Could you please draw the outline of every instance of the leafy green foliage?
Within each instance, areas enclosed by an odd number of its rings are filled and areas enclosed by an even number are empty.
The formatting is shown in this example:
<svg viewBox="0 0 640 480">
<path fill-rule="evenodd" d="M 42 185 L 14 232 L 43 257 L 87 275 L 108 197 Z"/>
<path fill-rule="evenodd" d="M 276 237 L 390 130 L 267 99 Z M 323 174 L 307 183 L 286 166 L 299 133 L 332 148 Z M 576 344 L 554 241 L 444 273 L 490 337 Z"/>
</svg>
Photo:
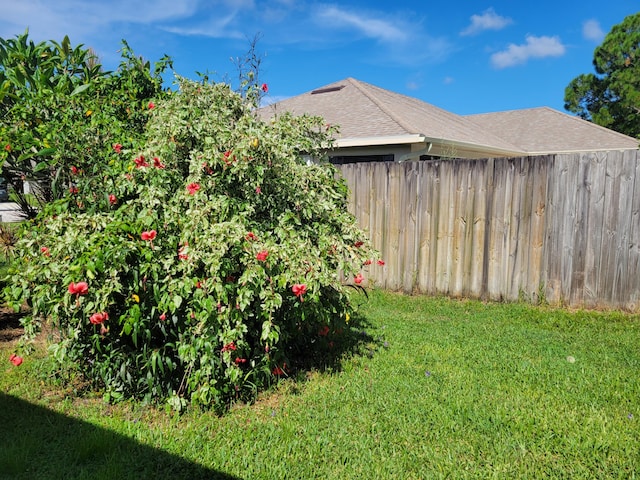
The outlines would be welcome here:
<svg viewBox="0 0 640 480">
<path fill-rule="evenodd" d="M 333 131 L 318 118 L 283 116 L 267 124 L 256 118 L 254 107 L 226 85 L 181 81 L 181 91 L 148 106 L 147 141 L 142 151 L 118 136 L 103 139 L 110 149 L 108 155 L 102 150 L 73 171 L 73 187 L 63 199 L 50 204 L 18 243 L 19 259 L 6 293 L 16 307 L 27 300 L 33 313 L 24 323 L 28 334 L 35 333 L 43 319 L 55 325 L 61 337 L 51 350 L 62 365 L 78 365 L 92 383 L 105 388 L 109 398 L 143 397 L 149 400 L 167 398 L 178 409 L 188 402 L 223 408 L 232 399 L 252 398 L 257 390 L 293 370 L 299 357 L 313 354 L 314 348 L 327 333 L 347 330 L 350 314 L 349 290 L 340 283 L 341 274 L 351 279 L 374 254 L 347 209 L 347 188 L 330 164 L 309 164 L 301 159 L 302 154 L 319 158 L 330 144 Z"/>
<path fill-rule="evenodd" d="M 640 135 L 640 12 L 626 17 L 621 24 L 615 25 L 605 38 L 602 44 L 595 49 L 593 62 L 597 74 L 583 74 L 572 80 L 565 90 L 565 108 L 585 119 L 628 135 L 635 136 Z"/>
<path fill-rule="evenodd" d="M 87 163 L 94 163 L 97 156 L 109 150 L 108 138 L 118 135 L 123 143 L 130 143 L 142 136 L 148 115 L 146 107 L 150 99 L 164 96 L 161 74 L 172 64 L 168 58 L 163 58 L 152 67 L 148 62 L 134 55 L 127 43 L 123 42 L 121 64 L 116 72 L 104 72 L 91 50 L 80 45 L 72 48 L 68 36 L 61 43 L 49 42 L 33 43 L 26 32 L 12 40 L 0 39 L 0 158 L 2 164 L 2 174 L 12 188 L 16 200 L 26 218 L 33 218 L 46 203 L 62 197 L 71 184 L 70 173 L 72 167 L 81 168 Z M 32 186 L 33 196 L 25 195 L 23 187 L 26 181 Z"/>
</svg>

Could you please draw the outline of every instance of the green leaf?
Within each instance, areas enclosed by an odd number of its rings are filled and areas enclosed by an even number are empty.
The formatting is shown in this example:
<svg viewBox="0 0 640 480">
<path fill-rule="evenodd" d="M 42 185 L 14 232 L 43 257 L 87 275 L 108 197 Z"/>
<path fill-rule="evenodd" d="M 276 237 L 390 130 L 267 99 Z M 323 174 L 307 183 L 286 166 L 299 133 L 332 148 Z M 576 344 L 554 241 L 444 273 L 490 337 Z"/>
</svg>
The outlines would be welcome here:
<svg viewBox="0 0 640 480">
<path fill-rule="evenodd" d="M 83 92 L 89 88 L 92 85 L 88 83 L 86 84 L 80 85 L 75 88 L 71 93 L 70 96 L 74 96 Z"/>
<path fill-rule="evenodd" d="M 39 162 L 34 169 L 34 173 L 39 172 L 45 170 L 49 167 L 49 164 L 47 162 L 43 161 L 41 162 Z"/>
<path fill-rule="evenodd" d="M 183 301 L 183 298 L 179 295 L 175 295 L 173 298 L 173 302 L 175 306 L 177 309 L 180 308 L 181 305 Z"/>
</svg>

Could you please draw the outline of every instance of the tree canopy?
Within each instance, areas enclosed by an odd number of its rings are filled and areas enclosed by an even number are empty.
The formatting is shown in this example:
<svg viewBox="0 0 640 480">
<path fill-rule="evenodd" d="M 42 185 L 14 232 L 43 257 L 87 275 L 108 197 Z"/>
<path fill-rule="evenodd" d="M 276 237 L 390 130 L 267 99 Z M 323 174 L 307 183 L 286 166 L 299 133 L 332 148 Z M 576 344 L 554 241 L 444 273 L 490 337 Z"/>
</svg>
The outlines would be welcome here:
<svg viewBox="0 0 640 480">
<path fill-rule="evenodd" d="M 0 155 L 1 175 L 13 189 L 12 199 L 17 202 L 25 218 L 34 218 L 44 205 L 63 196 L 73 181 L 69 172 L 93 163 L 97 151 L 110 152 L 109 139 L 127 131 L 126 141 L 130 143 L 143 133 L 148 116 L 146 106 L 150 100 L 162 98 L 164 94 L 161 74 L 171 66 L 171 60 L 165 56 L 152 67 L 150 63 L 135 55 L 126 42 L 122 42 L 120 66 L 113 72 L 104 71 L 93 51 L 81 45 L 73 46 L 67 36 L 60 43 L 52 41 L 33 43 L 26 32 L 11 39 L 0 39 Z M 32 191 L 27 194 L 21 186 L 27 181 Z"/>
<path fill-rule="evenodd" d="M 619 24 L 614 26 L 605 38 L 602 44 L 595 49 L 593 62 L 596 73 L 583 74 L 572 80 L 565 90 L 565 108 L 583 118 L 597 124 L 631 136 L 640 136 L 640 12 L 627 17 Z"/>
</svg>

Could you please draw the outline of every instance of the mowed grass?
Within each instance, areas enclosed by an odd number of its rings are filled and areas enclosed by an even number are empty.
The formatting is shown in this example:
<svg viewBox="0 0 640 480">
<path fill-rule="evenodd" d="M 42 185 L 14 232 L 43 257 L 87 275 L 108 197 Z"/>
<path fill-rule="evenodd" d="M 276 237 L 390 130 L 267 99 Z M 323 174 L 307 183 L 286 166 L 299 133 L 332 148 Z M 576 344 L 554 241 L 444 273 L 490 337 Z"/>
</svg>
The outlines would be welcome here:
<svg viewBox="0 0 640 480">
<path fill-rule="evenodd" d="M 71 387 L 56 387 L 48 375 L 48 360 L 30 357 L 17 369 L 6 360 L 13 346 L 2 344 L 0 373 L 0 478 L 176 478 L 306 479 L 552 478 L 636 478 L 640 472 L 640 317 L 620 313 L 576 312 L 517 304 L 502 304 L 401 295 L 375 291 L 361 308 L 367 335 L 374 339 L 357 355 L 346 354 L 338 369 L 309 372 L 305 377 L 282 381 L 273 391 L 263 394 L 254 405 L 237 405 L 221 418 L 210 412 L 190 411 L 179 417 L 156 408 L 129 403 L 108 406 L 97 396 L 72 397 Z"/>
</svg>

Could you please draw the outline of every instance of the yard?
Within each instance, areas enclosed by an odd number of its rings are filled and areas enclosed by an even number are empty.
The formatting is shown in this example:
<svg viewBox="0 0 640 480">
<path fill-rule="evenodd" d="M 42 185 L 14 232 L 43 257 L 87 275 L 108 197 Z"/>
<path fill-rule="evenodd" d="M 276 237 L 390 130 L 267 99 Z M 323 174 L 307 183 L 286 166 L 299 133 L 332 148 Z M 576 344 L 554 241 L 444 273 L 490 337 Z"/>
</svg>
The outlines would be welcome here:
<svg viewBox="0 0 640 480">
<path fill-rule="evenodd" d="M 366 323 L 362 335 L 368 339 L 357 354 L 346 354 L 337 367 L 311 371 L 296 379 L 286 379 L 251 405 L 236 405 L 224 416 L 192 410 L 178 417 L 160 408 L 129 403 L 106 405 L 98 395 L 87 393 L 76 396 L 77 384 L 60 384 L 55 378 L 42 347 L 17 368 L 8 363 L 19 329 L 14 318 L 3 315 L 0 326 L 0 418 L 0 478 L 24 479 L 41 478 L 219 478 L 223 479 L 300 478 L 346 479 L 355 478 L 635 478 L 640 468 L 640 316 L 617 313 L 570 311 L 513 303 L 507 304 L 401 295 L 374 290 L 360 308 Z"/>
</svg>

